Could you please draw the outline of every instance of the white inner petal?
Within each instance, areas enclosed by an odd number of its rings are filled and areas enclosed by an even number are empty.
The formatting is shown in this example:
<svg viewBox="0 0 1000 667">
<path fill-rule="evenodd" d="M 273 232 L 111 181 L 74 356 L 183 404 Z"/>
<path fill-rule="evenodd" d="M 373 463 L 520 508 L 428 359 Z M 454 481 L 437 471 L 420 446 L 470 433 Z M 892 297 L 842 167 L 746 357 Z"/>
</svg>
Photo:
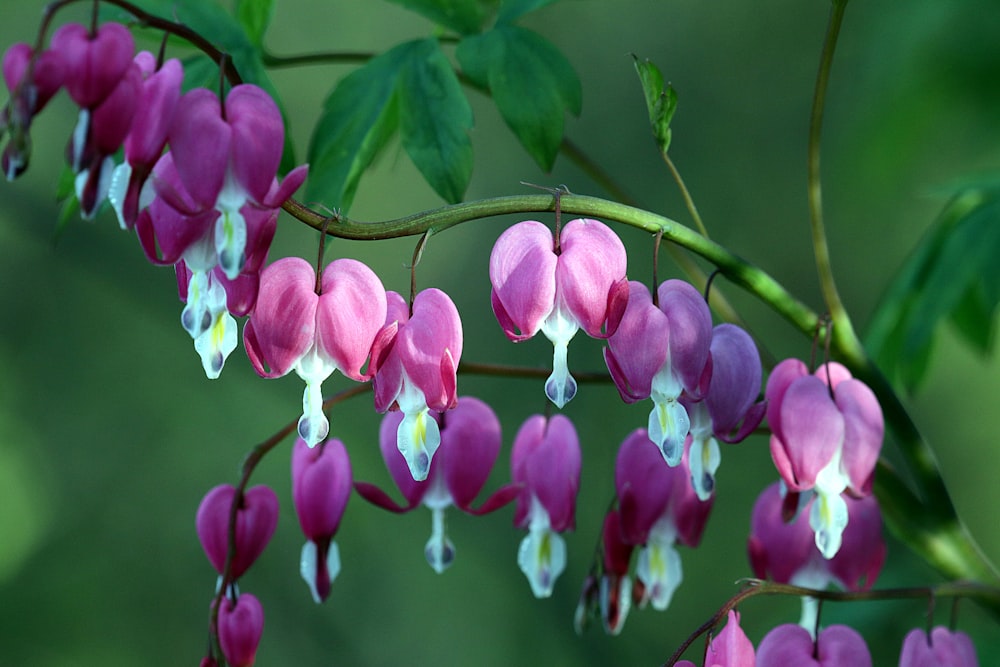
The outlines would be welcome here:
<svg viewBox="0 0 1000 667">
<path fill-rule="evenodd" d="M 404 374 L 401 391 L 397 399 L 398 405 L 404 416 L 397 430 L 397 447 L 406 460 L 412 476 L 415 481 L 425 480 L 429 473 L 432 458 L 440 443 L 440 432 L 437 422 L 430 415 L 423 392 L 412 384 Z"/>
<path fill-rule="evenodd" d="M 559 534 L 552 531 L 548 513 L 535 497 L 532 497 L 528 535 L 520 543 L 517 559 L 519 567 L 526 576 L 536 598 L 546 598 L 551 596 L 555 582 L 566 566 L 566 551 L 565 542 Z"/>
<path fill-rule="evenodd" d="M 576 321 L 564 315 L 562 309 L 558 307 L 544 321 L 541 328 L 544 335 L 553 343 L 554 349 L 552 373 L 547 380 L 545 386 L 546 395 L 560 410 L 576 395 L 577 385 L 568 368 L 568 344 L 580 328 Z"/>
<path fill-rule="evenodd" d="M 323 403 L 322 384 L 337 367 L 325 361 L 320 355 L 316 343 L 310 349 L 295 365 L 295 372 L 307 383 L 303 396 L 303 413 L 298 422 L 298 434 L 312 448 L 328 436 L 329 430 L 329 423 L 323 411 Z"/>
<path fill-rule="evenodd" d="M 673 595 L 683 578 L 681 559 L 674 546 L 677 531 L 668 517 L 657 522 L 651 531 L 646 545 L 639 553 L 635 575 L 646 585 L 646 592 L 650 602 L 655 609 L 662 611 L 668 607 Z"/>
<path fill-rule="evenodd" d="M 454 561 L 455 549 L 453 544 L 446 534 L 445 519 L 445 511 L 441 508 L 436 508 L 432 510 L 432 534 L 425 546 L 425 557 L 432 568 L 439 574 L 443 573 Z"/>
</svg>

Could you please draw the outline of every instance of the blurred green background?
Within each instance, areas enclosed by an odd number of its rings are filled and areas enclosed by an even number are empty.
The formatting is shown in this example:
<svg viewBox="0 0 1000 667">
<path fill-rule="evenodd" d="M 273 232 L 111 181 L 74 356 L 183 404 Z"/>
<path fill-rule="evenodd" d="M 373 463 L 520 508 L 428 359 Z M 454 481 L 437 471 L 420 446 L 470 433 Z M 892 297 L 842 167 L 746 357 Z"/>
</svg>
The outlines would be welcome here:
<svg viewBox="0 0 1000 667">
<path fill-rule="evenodd" d="M 55 243 L 58 208 L 52 198 L 74 112 L 62 94 L 35 124 L 33 166 L 18 183 L 0 185 L 0 399 L 0 665 L 192 665 L 202 657 L 215 576 L 194 534 L 194 513 L 203 494 L 217 483 L 235 483 L 244 453 L 299 414 L 302 387 L 297 377 L 261 381 L 237 349 L 219 381 L 208 381 L 182 327 L 173 271 L 147 265 L 136 243 L 105 213 L 94 224 L 75 221 Z M 458 551 L 454 567 L 438 576 L 425 563 L 421 551 L 431 529 L 428 511 L 392 516 L 353 497 L 338 535 L 344 568 L 326 605 L 316 607 L 296 571 L 301 538 L 289 495 L 288 441 L 263 462 L 253 480 L 273 486 L 283 503 L 275 539 L 240 584 L 263 601 L 267 623 L 257 662 L 262 665 L 658 665 L 737 589 L 733 582 L 750 574 L 744 550 L 750 509 L 758 492 L 776 476 L 762 437 L 724 450 L 715 511 L 699 550 L 682 549 L 686 578 L 666 613 L 633 610 L 621 636 L 574 635 L 571 619 L 610 495 L 616 447 L 628 432 L 644 424 L 649 405 L 622 406 L 613 387 L 587 385 L 565 411 L 578 425 L 585 457 L 576 532 L 567 536 L 570 561 L 551 600 L 535 601 L 514 560 L 521 533 L 512 527 L 510 508 L 480 519 L 450 512 L 448 529 Z M 647 208 L 689 221 L 652 141 L 630 53 L 656 61 L 680 94 L 671 154 L 687 180 L 713 238 L 769 271 L 812 307 L 821 310 L 809 241 L 805 192 L 805 138 L 813 81 L 829 5 L 820 0 L 746 2 L 563 0 L 522 21 L 554 41 L 578 70 L 584 86 L 584 113 L 567 121 L 567 134 Z M 830 90 L 823 158 L 826 208 L 834 268 L 845 300 L 862 330 L 888 281 L 945 202 L 935 191 L 955 177 L 999 167 L 1000 152 L 1000 6 L 993 0 L 963 2 L 856 0 L 848 9 Z M 999 561 L 1000 456 L 994 423 L 1000 380 L 996 359 L 978 359 L 944 330 L 925 388 L 906 402 L 935 449 L 960 511 L 989 557 Z M 492 242 L 513 219 L 494 219 L 460 227 L 431 240 L 420 267 L 419 284 L 448 290 L 464 315 L 467 360 L 547 366 L 552 348 L 543 338 L 515 346 L 505 340 L 490 311 L 487 261 Z M 381 51 L 435 28 L 390 2 L 278 0 L 267 46 L 278 55 L 329 49 Z M 606 194 L 562 156 L 552 174 L 541 174 L 484 96 L 472 92 L 476 162 L 468 199 L 526 192 L 518 181 L 567 186 L 575 193 Z M 396 143 L 362 182 L 351 215 L 362 220 L 387 219 L 440 205 Z M 924 623 L 926 608 L 920 601 L 825 606 L 824 622 L 849 621 L 868 638 L 878 666 L 894 664 L 904 632 Z M 507 481 L 510 442 L 522 419 L 545 408 L 540 383 L 462 376 L 459 391 L 489 400 L 503 419 L 506 443 L 488 489 Z M 349 66 L 315 66 L 273 74 L 288 107 L 300 160 L 322 100 Z M 389 485 L 376 442 L 377 416 L 363 397 L 333 411 L 331 432 L 346 442 L 357 478 Z M 370 263 L 389 289 L 407 290 L 412 239 L 374 244 L 333 242 L 327 256 L 352 256 Z M 737 289 L 720 285 L 743 312 L 763 346 L 777 357 L 809 355 L 810 342 Z M 798 600 L 761 598 L 742 605 L 743 624 L 755 644 L 775 624 L 798 620 Z M 893 540 L 880 586 L 934 584 L 938 577 Z M 42 3 L 6 3 L 0 23 L 0 45 L 34 38 Z M 973 635 L 984 666 L 1000 657 L 1000 631 L 987 615 L 965 602 L 960 625 Z M 314 254 L 317 234 L 283 217 L 271 257 Z M 652 246 L 646 234 L 619 228 L 630 253 L 630 277 L 648 281 Z M 580 337 L 571 345 L 571 369 L 601 370 L 600 344 Z M 328 392 L 349 386 L 339 375 L 324 386 Z M 82 19 L 81 6 L 64 14 Z"/>
</svg>

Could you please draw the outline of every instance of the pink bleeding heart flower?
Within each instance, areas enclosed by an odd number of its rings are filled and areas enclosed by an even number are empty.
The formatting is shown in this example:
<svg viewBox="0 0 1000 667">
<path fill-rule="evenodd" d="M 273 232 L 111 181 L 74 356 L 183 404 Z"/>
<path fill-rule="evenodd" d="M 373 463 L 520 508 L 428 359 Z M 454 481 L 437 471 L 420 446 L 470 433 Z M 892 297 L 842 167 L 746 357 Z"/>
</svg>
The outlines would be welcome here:
<svg viewBox="0 0 1000 667">
<path fill-rule="evenodd" d="M 714 500 L 701 501 L 693 488 L 686 452 L 677 467 L 668 466 L 657 449 L 653 447 L 644 429 L 637 429 L 630 434 L 621 445 L 616 459 L 615 482 L 621 516 L 622 539 L 629 544 L 642 545 L 637 562 L 636 574 L 654 608 L 661 611 L 666 609 L 683 576 L 680 556 L 674 547 L 678 542 L 693 548 L 698 546 Z"/>
<path fill-rule="evenodd" d="M 329 595 L 331 584 L 340 571 L 339 549 L 333 539 L 338 529 L 349 499 L 352 485 L 351 466 L 346 449 L 339 439 L 330 439 L 313 448 L 299 437 L 292 450 L 292 486 L 293 500 L 301 528 L 307 539 L 300 557 L 300 572 L 309 587 L 316 604 L 323 602 Z"/>
<path fill-rule="evenodd" d="M 0 111 L 0 138 L 8 128 L 12 136 L 2 155 L 2 170 L 8 180 L 12 180 L 24 172 L 28 165 L 31 145 L 29 132 L 34 116 L 39 113 L 64 83 L 68 67 L 61 53 L 51 49 L 43 51 L 32 61 L 34 54 L 32 47 L 25 43 L 16 43 L 9 47 L 2 60 L 3 76 L 11 97 L 7 107 Z"/>
<path fill-rule="evenodd" d="M 263 632 L 264 618 L 262 605 L 256 597 L 247 593 L 239 595 L 235 602 L 227 596 L 222 601 L 217 617 L 219 645 L 229 667 L 250 667 L 254 664 L 257 650 Z"/>
<path fill-rule="evenodd" d="M 875 394 L 863 383 L 853 378 L 844 366 L 831 362 L 823 365 L 810 375 L 804 363 L 795 359 L 788 359 L 776 365 L 768 381 L 765 395 L 768 401 L 767 416 L 772 433 L 770 447 L 773 460 L 784 482 L 793 493 L 813 491 L 819 496 L 810 513 L 810 523 L 815 532 L 817 546 L 826 558 L 832 558 L 840 547 L 842 533 L 848 519 L 843 491 L 860 498 L 870 494 L 874 470 L 883 441 L 884 425 L 882 412 Z"/>
<path fill-rule="evenodd" d="M 602 548 L 602 557 L 599 570 L 596 566 L 586 578 L 574 616 L 574 626 L 578 634 L 582 634 L 591 614 L 598 616 L 606 633 L 615 636 L 621 632 L 631 606 L 632 581 L 629 575 L 629 568 L 634 546 L 624 542 L 621 536 L 620 513 L 612 508 L 606 515 L 603 523 L 601 544 Z"/>
<path fill-rule="evenodd" d="M 756 661 L 754 647 L 745 633 L 739 625 L 739 614 L 733 610 L 729 610 L 727 618 L 727 623 L 719 633 L 712 638 L 703 662 L 704 667 L 755 667 Z M 683 660 L 676 663 L 678 667 L 695 667 L 694 662 Z"/>
<path fill-rule="evenodd" d="M 756 667 L 787 667 L 792 664 L 798 667 L 871 667 L 872 660 L 863 637 L 850 627 L 842 625 L 833 625 L 822 630 L 815 642 L 807 630 L 798 625 L 786 624 L 772 629 L 762 640 L 758 646 L 756 658 Z"/>
<path fill-rule="evenodd" d="M 88 28 L 77 22 L 61 26 L 52 36 L 50 47 L 61 54 L 69 68 L 65 83 L 67 91 L 74 102 L 84 110 L 95 108 L 111 94 L 131 64 L 134 52 L 134 40 L 126 27 L 118 23 L 104 23 L 92 34 Z"/>
<path fill-rule="evenodd" d="M 276 529 L 278 517 L 278 498 L 270 488 L 261 485 L 246 489 L 236 515 L 236 546 L 230 569 L 230 580 L 235 581 L 251 566 L 266 546 Z M 232 505 L 237 490 L 231 485 L 219 485 L 211 490 L 203 499 L 197 511 L 196 524 L 198 536 L 206 555 L 221 577 L 224 573 L 228 549 L 229 519 Z"/>
<path fill-rule="evenodd" d="M 875 582 L 885 561 L 886 547 L 883 537 L 881 515 L 875 496 L 859 499 L 845 498 L 849 519 L 843 534 L 843 546 L 832 559 L 825 558 L 816 546 L 812 528 L 809 524 L 810 504 L 817 500 L 811 497 L 789 523 L 783 517 L 785 500 L 781 483 L 777 481 L 762 492 L 755 503 L 751 520 L 751 530 L 747 546 L 750 563 L 756 577 L 794 585 L 822 590 L 831 585 L 846 591 L 868 590 Z M 802 617 L 800 623 L 803 627 L 815 627 L 819 608 L 816 598 L 804 597 L 802 601 Z"/>
<path fill-rule="evenodd" d="M 628 303 L 617 329 L 609 338 L 604 355 L 609 370 L 623 400 L 630 403 L 647 398 L 653 399 L 654 407 L 649 416 L 648 437 L 661 451 L 668 464 L 674 466 L 679 464 L 691 423 L 686 409 L 679 401 L 683 391 L 693 400 L 701 399 L 707 387 L 712 329 L 711 314 L 703 297 L 688 283 L 678 280 L 667 280 L 658 287 L 658 305 L 654 305 L 648 289 L 640 282 L 630 281 Z"/>
<path fill-rule="evenodd" d="M 914 629 L 907 634 L 903 642 L 899 663 L 899 667 L 978 667 L 979 663 L 974 645 L 968 635 L 962 632 L 952 631 L 942 626 L 937 626 L 931 631 L 930 638 L 923 629 Z"/>
<path fill-rule="evenodd" d="M 463 349 L 462 326 L 458 311 L 453 302 L 443 291 L 431 288 L 418 293 L 414 300 L 411 314 L 405 299 L 396 292 L 387 292 L 388 305 L 385 326 L 372 346 L 373 385 L 375 409 L 380 413 L 397 409 L 404 414 L 397 431 L 397 445 L 408 464 L 414 481 L 424 481 L 429 473 L 432 458 L 440 443 L 439 424 L 428 414 L 431 409 L 442 413 L 456 406 L 457 398 L 457 369 Z"/>
<path fill-rule="evenodd" d="M 571 421 L 563 415 L 556 415 L 548 419 L 541 415 L 534 415 L 525 421 L 516 434 L 511 455 L 512 481 L 522 487 L 517 499 L 514 521 L 515 527 L 528 529 L 528 534 L 521 542 L 518 553 L 518 564 L 528 579 L 533 593 L 538 598 L 550 597 L 555 581 L 566 567 L 566 547 L 560 533 L 574 528 L 576 499 L 580 481 L 581 455 L 577 433 Z"/>
<path fill-rule="evenodd" d="M 537 221 L 524 221 L 509 228 L 499 237 L 492 251 L 490 261 L 491 299 L 494 312 L 507 337 L 514 342 L 525 341 L 541 331 L 554 345 L 553 371 L 545 385 L 546 396 L 560 409 L 576 395 L 577 385 L 567 366 L 568 344 L 580 327 L 591 337 L 603 338 L 614 332 L 625 306 L 627 291 L 625 278 L 627 257 L 623 244 L 612 230 L 596 220 L 578 219 L 565 224 L 557 241 L 546 226 Z"/>
<path fill-rule="evenodd" d="M 174 111 L 180 98 L 183 79 L 183 70 L 179 59 L 169 59 L 157 70 L 150 53 L 145 51 L 136 55 L 135 61 L 143 76 L 134 116 L 123 144 L 125 161 L 114 170 L 108 196 L 123 229 L 132 229 L 135 225 L 140 209 L 149 205 L 155 195 L 152 187 L 146 187 L 147 180 L 165 148 Z"/>
<path fill-rule="evenodd" d="M 400 411 L 386 413 L 380 427 L 380 449 L 389 472 L 406 501 L 406 505 L 399 505 L 373 483 L 357 482 L 355 488 L 361 496 L 375 505 L 396 513 L 408 512 L 422 504 L 432 512 L 432 534 L 425 547 L 424 554 L 430 566 L 438 573 L 443 573 L 454 561 L 455 547 L 446 534 L 445 510 L 453 505 L 468 514 L 481 515 L 495 511 L 512 501 L 519 494 L 519 487 L 509 484 L 492 493 L 478 508 L 471 505 L 485 484 L 493 468 L 501 447 L 501 427 L 497 416 L 487 404 L 474 397 L 462 396 L 454 408 L 446 412 L 435 412 L 431 415 L 438 425 L 440 433 L 440 445 L 431 463 L 427 478 L 422 481 L 414 481 L 407 461 L 397 446 L 397 433 L 404 416 Z"/>
<path fill-rule="evenodd" d="M 322 382 L 336 370 L 356 381 L 370 380 L 372 370 L 362 373 L 374 340 L 386 319 L 386 295 L 381 282 L 372 270 L 362 263 L 352 259 L 336 259 L 323 270 L 320 295 L 316 293 L 316 276 L 314 268 L 302 258 L 289 257 L 278 260 L 262 270 L 256 305 L 244 329 L 244 347 L 257 374 L 267 378 L 281 377 L 293 370 L 307 383 L 303 398 L 303 413 L 298 423 L 298 435 L 312 447 L 325 439 L 329 431 L 329 423 L 323 411 Z"/>
<path fill-rule="evenodd" d="M 693 485 L 700 499 L 705 500 L 714 492 L 715 474 L 721 461 L 721 454 L 717 439 L 731 444 L 742 441 L 755 430 L 765 416 L 766 402 L 756 402 L 760 392 L 762 371 L 757 348 L 749 334 L 736 325 L 725 323 L 715 327 L 712 334 L 709 365 L 710 379 L 703 401 L 691 401 L 682 395 L 681 402 L 689 414 L 691 441 L 689 456 Z"/>
<path fill-rule="evenodd" d="M 227 276 L 233 280 L 240 272 L 245 260 L 247 234 L 243 208 L 248 204 L 257 208 L 278 208 L 304 181 L 308 170 L 305 165 L 293 169 L 279 185 L 276 178 L 284 144 L 284 126 L 278 107 L 265 91 L 253 84 L 242 84 L 231 88 L 223 108 L 214 92 L 204 89 L 195 89 L 185 94 L 177 104 L 168 133 L 177 173 L 185 193 L 181 193 L 169 183 L 154 181 L 157 194 L 182 213 L 191 216 L 212 209 L 221 213 L 215 221 L 213 240 L 218 262 Z"/>
</svg>

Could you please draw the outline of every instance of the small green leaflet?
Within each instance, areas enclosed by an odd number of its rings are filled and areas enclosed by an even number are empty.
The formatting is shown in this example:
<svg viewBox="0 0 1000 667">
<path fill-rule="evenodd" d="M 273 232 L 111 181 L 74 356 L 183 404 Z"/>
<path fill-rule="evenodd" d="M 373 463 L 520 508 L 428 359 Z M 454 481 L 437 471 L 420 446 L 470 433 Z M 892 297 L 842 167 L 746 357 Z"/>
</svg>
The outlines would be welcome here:
<svg viewBox="0 0 1000 667">
<path fill-rule="evenodd" d="M 271 19 L 273 11 L 273 0 L 237 0 L 235 8 L 236 18 L 243 27 L 249 40 L 258 48 L 262 46 L 263 38 Z"/>
<path fill-rule="evenodd" d="M 960 334 L 982 354 L 990 351 L 995 331 L 995 314 L 1000 301 L 1000 220 L 1000 181 L 989 185 L 966 187 L 952 199 L 904 265 L 884 296 L 872 319 L 865 342 L 869 351 L 889 378 L 900 383 L 911 392 L 918 387 L 928 367 L 936 331 L 943 320 L 950 320 Z"/>
<path fill-rule="evenodd" d="M 670 83 L 665 86 L 662 74 L 656 65 L 649 60 L 641 61 L 633 54 L 635 68 L 638 73 L 646 102 L 651 127 L 658 146 L 662 154 L 667 154 L 671 140 L 671 134 L 670 123 L 677 107 L 677 98 L 676 93 Z"/>
<path fill-rule="evenodd" d="M 536 33 L 518 26 L 501 24 L 489 32 L 462 39 L 455 53 L 466 75 L 476 84 L 489 89 L 503 118 L 533 159 L 546 171 L 550 172 L 563 137 L 565 112 L 579 115 L 582 102 L 581 84 L 571 65 L 551 43 Z"/>
<path fill-rule="evenodd" d="M 479 33 L 489 17 L 493 15 L 498 0 L 389 0 L 403 6 L 427 18 L 435 23 L 455 31 L 463 35 Z"/>
<path fill-rule="evenodd" d="M 310 178 L 307 198 L 322 200 L 344 212 L 349 209 L 362 174 L 395 132 L 399 128 L 404 148 L 430 185 L 447 201 L 453 203 L 461 200 L 471 175 L 472 149 L 467 132 L 472 125 L 472 113 L 453 70 L 434 39 L 425 39 L 404 43 L 373 59 L 340 81 L 325 102 L 324 110 L 313 134 L 310 149 Z"/>
</svg>

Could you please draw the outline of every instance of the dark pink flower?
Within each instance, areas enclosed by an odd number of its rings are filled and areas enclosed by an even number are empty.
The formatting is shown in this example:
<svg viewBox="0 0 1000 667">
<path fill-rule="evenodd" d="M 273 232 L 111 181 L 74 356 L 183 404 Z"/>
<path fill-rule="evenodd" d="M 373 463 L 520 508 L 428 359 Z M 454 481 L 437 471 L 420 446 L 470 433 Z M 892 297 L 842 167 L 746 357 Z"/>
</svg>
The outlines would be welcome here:
<svg viewBox="0 0 1000 667">
<path fill-rule="evenodd" d="M 529 533 L 522 541 L 518 553 L 518 564 L 527 577 L 535 597 L 550 597 L 556 580 L 566 566 L 566 545 L 559 533 L 574 528 L 576 498 L 580 480 L 581 455 L 578 437 L 571 421 L 563 415 L 556 415 L 548 419 L 539 414 L 525 420 L 515 437 L 511 457 L 512 481 L 521 486 L 514 518 L 514 526 L 528 529 Z"/>
<path fill-rule="evenodd" d="M 727 619 L 727 623 L 719 633 L 712 638 L 703 662 L 704 667 L 755 667 L 756 659 L 753 645 L 739 625 L 739 614 L 733 610 L 729 610 Z M 677 667 L 695 667 L 694 662 L 683 660 L 677 663 Z M 796 663 L 790 663 L 789 667 Z"/>
<path fill-rule="evenodd" d="M 396 292 L 388 292 L 385 325 L 372 346 L 374 403 L 377 411 L 400 410 L 404 416 L 397 429 L 397 445 L 407 462 L 414 480 L 421 481 L 427 478 L 432 458 L 440 443 L 439 425 L 429 414 L 430 409 L 441 413 L 454 407 L 457 401 L 457 369 L 463 349 L 462 326 L 458 311 L 451 299 L 441 290 L 430 288 L 419 293 L 415 296 L 412 315 L 404 298 Z"/>
<path fill-rule="evenodd" d="M 506 335 L 514 342 L 526 340 L 540 331 L 554 344 L 553 372 L 546 382 L 545 393 L 560 409 L 576 394 L 576 383 L 569 372 L 567 362 L 568 343 L 581 327 L 591 337 L 602 338 L 614 331 L 625 305 L 627 294 L 625 278 L 627 257 L 621 241 L 611 229 L 596 220 L 578 219 L 565 224 L 557 244 L 547 226 L 535 221 L 524 221 L 509 228 L 497 240 L 490 257 L 491 300 L 494 312 Z"/>
<path fill-rule="evenodd" d="M 63 86 L 68 68 L 63 56 L 57 51 L 50 49 L 39 54 L 32 67 L 33 49 L 26 43 L 15 43 L 5 52 L 2 63 L 3 76 L 11 96 L 8 106 L 0 112 L 0 139 L 8 128 L 12 136 L 2 154 L 2 170 L 7 180 L 13 180 L 27 168 L 30 157 L 30 127 L 35 115 L 40 112 L 51 98 Z M 24 80 L 30 67 L 30 80 Z"/>
<path fill-rule="evenodd" d="M 914 629 L 907 634 L 903 643 L 898 667 L 978 667 L 979 664 L 974 645 L 968 635 L 962 632 L 952 631 L 942 626 L 937 626 L 931 631 L 930 638 L 922 629 Z"/>
<path fill-rule="evenodd" d="M 354 488 L 368 501 L 390 511 L 399 513 L 408 512 L 423 504 L 432 512 L 433 529 L 424 551 L 427 561 L 436 572 L 441 573 L 453 563 L 455 549 L 445 530 L 445 510 L 452 505 L 469 514 L 480 515 L 494 511 L 514 500 L 520 490 L 514 485 L 503 486 L 491 495 L 476 509 L 471 504 L 487 481 L 501 448 L 501 433 L 500 422 L 491 408 L 475 397 L 462 396 L 454 408 L 444 413 L 434 412 L 430 415 L 439 425 L 440 445 L 431 463 L 427 478 L 422 481 L 414 481 L 407 462 L 397 445 L 397 433 L 404 416 L 400 411 L 386 413 L 380 427 L 380 449 L 389 472 L 407 503 L 400 506 L 376 485 L 358 481 Z"/>
<path fill-rule="evenodd" d="M 773 629 L 763 638 L 758 647 L 756 658 L 756 667 L 788 667 L 792 665 L 796 667 L 872 667 L 872 660 L 863 637 L 850 627 L 842 625 L 830 626 L 821 631 L 815 642 L 808 631 L 798 625 L 786 624 Z"/>
<path fill-rule="evenodd" d="M 292 455 L 292 490 L 294 504 L 301 528 L 307 539 L 300 557 L 300 572 L 309 587 L 315 602 L 320 603 L 328 597 L 331 585 L 340 570 L 339 549 L 333 540 L 348 502 L 352 486 L 351 466 L 346 449 L 339 439 L 330 439 L 313 448 L 300 438 L 294 444 Z"/>
<path fill-rule="evenodd" d="M 256 597 L 250 594 L 240 594 L 235 602 L 227 596 L 223 599 L 218 614 L 218 637 L 221 650 L 230 667 L 250 667 L 254 664 L 256 653 L 263 631 L 264 617 L 262 605 Z"/>
<path fill-rule="evenodd" d="M 702 296 L 690 284 L 677 280 L 667 280 L 658 287 L 658 306 L 653 304 L 651 295 L 643 284 L 635 281 L 629 283 L 628 303 L 617 329 L 609 338 L 604 356 L 609 370 L 623 400 L 629 403 L 651 397 L 655 405 L 648 419 L 648 438 L 658 447 L 669 465 L 678 466 L 690 427 L 690 419 L 684 406 L 679 401 L 683 391 L 693 400 L 701 399 L 708 384 L 709 361 L 712 332 L 711 314 Z"/>
<path fill-rule="evenodd" d="M 369 380 L 372 371 L 363 374 L 361 369 L 368 359 L 375 338 L 386 319 L 386 296 L 380 280 L 367 266 L 353 259 L 338 259 L 327 265 L 322 274 L 321 293 L 317 295 L 315 269 L 302 258 L 288 257 L 274 262 L 261 272 L 256 306 L 244 329 L 244 344 L 249 358 L 258 375 L 269 378 L 280 377 L 293 370 L 307 383 L 303 399 L 303 413 L 298 425 L 298 434 L 312 446 L 325 439 L 329 431 L 329 423 L 323 411 L 322 382 L 336 370 L 357 381 Z"/>
<path fill-rule="evenodd" d="M 276 529 L 278 517 L 278 498 L 270 488 L 260 485 L 249 489 L 244 493 L 241 505 L 237 511 L 236 526 L 236 547 L 231 566 L 230 577 L 234 582 L 250 567 L 266 546 Z M 230 512 L 236 489 L 231 485 L 219 485 L 211 490 L 204 498 L 199 506 L 196 518 L 197 533 L 207 557 L 220 575 L 224 573 L 228 547 L 228 532 Z"/>
</svg>

